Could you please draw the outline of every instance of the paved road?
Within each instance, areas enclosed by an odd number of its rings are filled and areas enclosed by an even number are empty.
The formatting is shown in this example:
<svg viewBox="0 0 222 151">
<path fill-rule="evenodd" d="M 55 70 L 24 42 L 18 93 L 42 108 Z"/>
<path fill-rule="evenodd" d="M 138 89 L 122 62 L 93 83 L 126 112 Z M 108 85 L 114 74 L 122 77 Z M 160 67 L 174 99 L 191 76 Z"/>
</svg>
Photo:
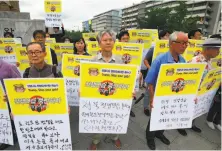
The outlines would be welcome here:
<svg viewBox="0 0 222 151">
<path fill-rule="evenodd" d="M 221 150 L 221 133 L 218 129 L 212 130 L 205 124 L 206 115 L 203 115 L 196 120 L 196 125 L 202 129 L 202 133 L 196 133 L 191 130 L 187 130 L 188 136 L 182 136 L 175 130 L 169 130 L 164 133 L 166 137 L 170 140 L 171 144 L 168 146 L 164 144 L 158 140 L 156 140 L 156 149 L 161 150 Z M 149 150 L 149 149 L 146 143 L 145 132 L 146 127 L 148 122 L 148 118 L 143 112 L 143 100 L 137 104 L 133 106 L 133 110 L 137 116 L 134 118 L 130 118 L 128 130 L 127 134 L 119 135 L 123 145 L 122 150 Z M 78 108 L 74 107 L 71 110 L 70 120 L 71 124 L 71 134 L 72 138 L 73 150 L 87 150 L 92 140 L 91 138 L 94 134 L 78 134 Z M 98 147 L 102 150 L 116 150 L 112 142 L 108 141 L 102 141 Z M 19 150 L 18 142 L 16 145 L 8 148 L 8 150 Z"/>
</svg>

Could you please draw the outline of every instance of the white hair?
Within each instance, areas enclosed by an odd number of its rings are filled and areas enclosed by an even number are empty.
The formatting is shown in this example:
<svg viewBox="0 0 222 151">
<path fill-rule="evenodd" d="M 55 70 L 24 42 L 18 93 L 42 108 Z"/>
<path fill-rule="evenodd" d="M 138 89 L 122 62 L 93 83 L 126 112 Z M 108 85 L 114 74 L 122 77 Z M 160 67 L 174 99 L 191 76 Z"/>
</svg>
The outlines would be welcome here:
<svg viewBox="0 0 222 151">
<path fill-rule="evenodd" d="M 184 34 L 186 34 L 184 32 L 180 31 L 176 31 L 174 32 L 171 34 L 170 34 L 169 38 L 169 42 L 176 41 L 177 39 L 177 35 L 181 33 Z"/>
<path fill-rule="evenodd" d="M 102 38 L 104 34 L 107 34 L 111 36 L 114 42 L 116 41 L 116 33 L 114 31 L 110 30 L 106 30 L 104 31 L 100 31 L 98 34 L 96 40 L 97 38 L 98 43 L 100 43 Z"/>
</svg>

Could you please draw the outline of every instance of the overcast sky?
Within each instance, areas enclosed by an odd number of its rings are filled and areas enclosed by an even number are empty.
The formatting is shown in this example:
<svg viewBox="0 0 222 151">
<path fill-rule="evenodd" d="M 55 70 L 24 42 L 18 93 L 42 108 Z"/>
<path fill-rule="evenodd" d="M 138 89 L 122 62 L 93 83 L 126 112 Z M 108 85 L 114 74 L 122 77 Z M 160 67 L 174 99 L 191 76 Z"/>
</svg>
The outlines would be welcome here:
<svg viewBox="0 0 222 151">
<path fill-rule="evenodd" d="M 67 29 L 73 29 L 77 30 L 78 29 L 77 25 L 81 31 L 82 27 L 82 22 L 91 19 L 96 15 L 112 9 L 120 9 L 125 7 L 130 6 L 134 3 L 138 3 L 142 1 L 143 0 L 62 0 L 63 22 L 66 30 Z M 31 18 L 32 19 L 44 19 L 44 0 L 20 0 L 20 11 L 23 12 L 30 12 Z"/>
</svg>

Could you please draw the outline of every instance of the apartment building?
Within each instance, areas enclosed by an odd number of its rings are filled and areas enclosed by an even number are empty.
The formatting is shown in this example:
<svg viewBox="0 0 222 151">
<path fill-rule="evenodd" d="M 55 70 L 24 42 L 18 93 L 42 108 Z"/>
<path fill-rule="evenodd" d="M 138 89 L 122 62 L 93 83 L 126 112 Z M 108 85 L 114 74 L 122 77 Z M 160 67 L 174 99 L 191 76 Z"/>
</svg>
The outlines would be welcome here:
<svg viewBox="0 0 222 151">
<path fill-rule="evenodd" d="M 205 34 L 213 34 L 218 33 L 219 30 L 220 32 L 221 24 L 221 1 L 215 1 L 195 0 L 188 0 L 190 1 L 186 1 L 186 3 L 189 13 L 186 17 L 194 16 L 198 16 L 202 18 L 198 22 L 198 27 L 202 29 Z M 168 7 L 173 9 L 175 7 L 179 5 L 177 1 L 167 0 L 157 1 L 153 1 L 147 0 L 145 1 L 140 2 L 142 3 L 132 5 L 132 6 L 127 7 L 122 10 L 122 28 L 128 29 L 132 28 L 136 28 L 138 27 L 137 20 L 138 17 L 144 17 L 145 15 L 145 11 L 148 9 L 155 7 L 159 7 L 163 8 Z"/>
<path fill-rule="evenodd" d="M 118 9 L 113 9 L 115 10 L 111 10 L 100 14 L 93 17 L 92 22 L 92 29 L 96 32 L 97 32 L 108 29 L 117 32 L 120 30 L 122 21 L 122 10 Z"/>
</svg>

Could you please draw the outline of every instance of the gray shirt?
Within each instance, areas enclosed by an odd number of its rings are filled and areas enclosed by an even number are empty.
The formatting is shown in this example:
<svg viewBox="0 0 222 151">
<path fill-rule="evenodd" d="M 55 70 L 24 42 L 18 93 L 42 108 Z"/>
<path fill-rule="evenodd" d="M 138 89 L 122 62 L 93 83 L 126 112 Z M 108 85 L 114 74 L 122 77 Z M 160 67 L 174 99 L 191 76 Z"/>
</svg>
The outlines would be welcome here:
<svg viewBox="0 0 222 151">
<path fill-rule="evenodd" d="M 30 67 L 28 75 L 28 78 L 55 78 L 55 75 L 53 69 L 53 65 L 45 64 L 46 65 L 42 68 L 44 69 L 38 69 L 34 67 L 35 66 Z M 56 71 L 56 75 L 59 77 L 63 77 L 62 76 L 61 72 L 57 72 L 58 70 Z M 23 76 L 24 78 L 25 76 L 25 72 Z"/>
</svg>

